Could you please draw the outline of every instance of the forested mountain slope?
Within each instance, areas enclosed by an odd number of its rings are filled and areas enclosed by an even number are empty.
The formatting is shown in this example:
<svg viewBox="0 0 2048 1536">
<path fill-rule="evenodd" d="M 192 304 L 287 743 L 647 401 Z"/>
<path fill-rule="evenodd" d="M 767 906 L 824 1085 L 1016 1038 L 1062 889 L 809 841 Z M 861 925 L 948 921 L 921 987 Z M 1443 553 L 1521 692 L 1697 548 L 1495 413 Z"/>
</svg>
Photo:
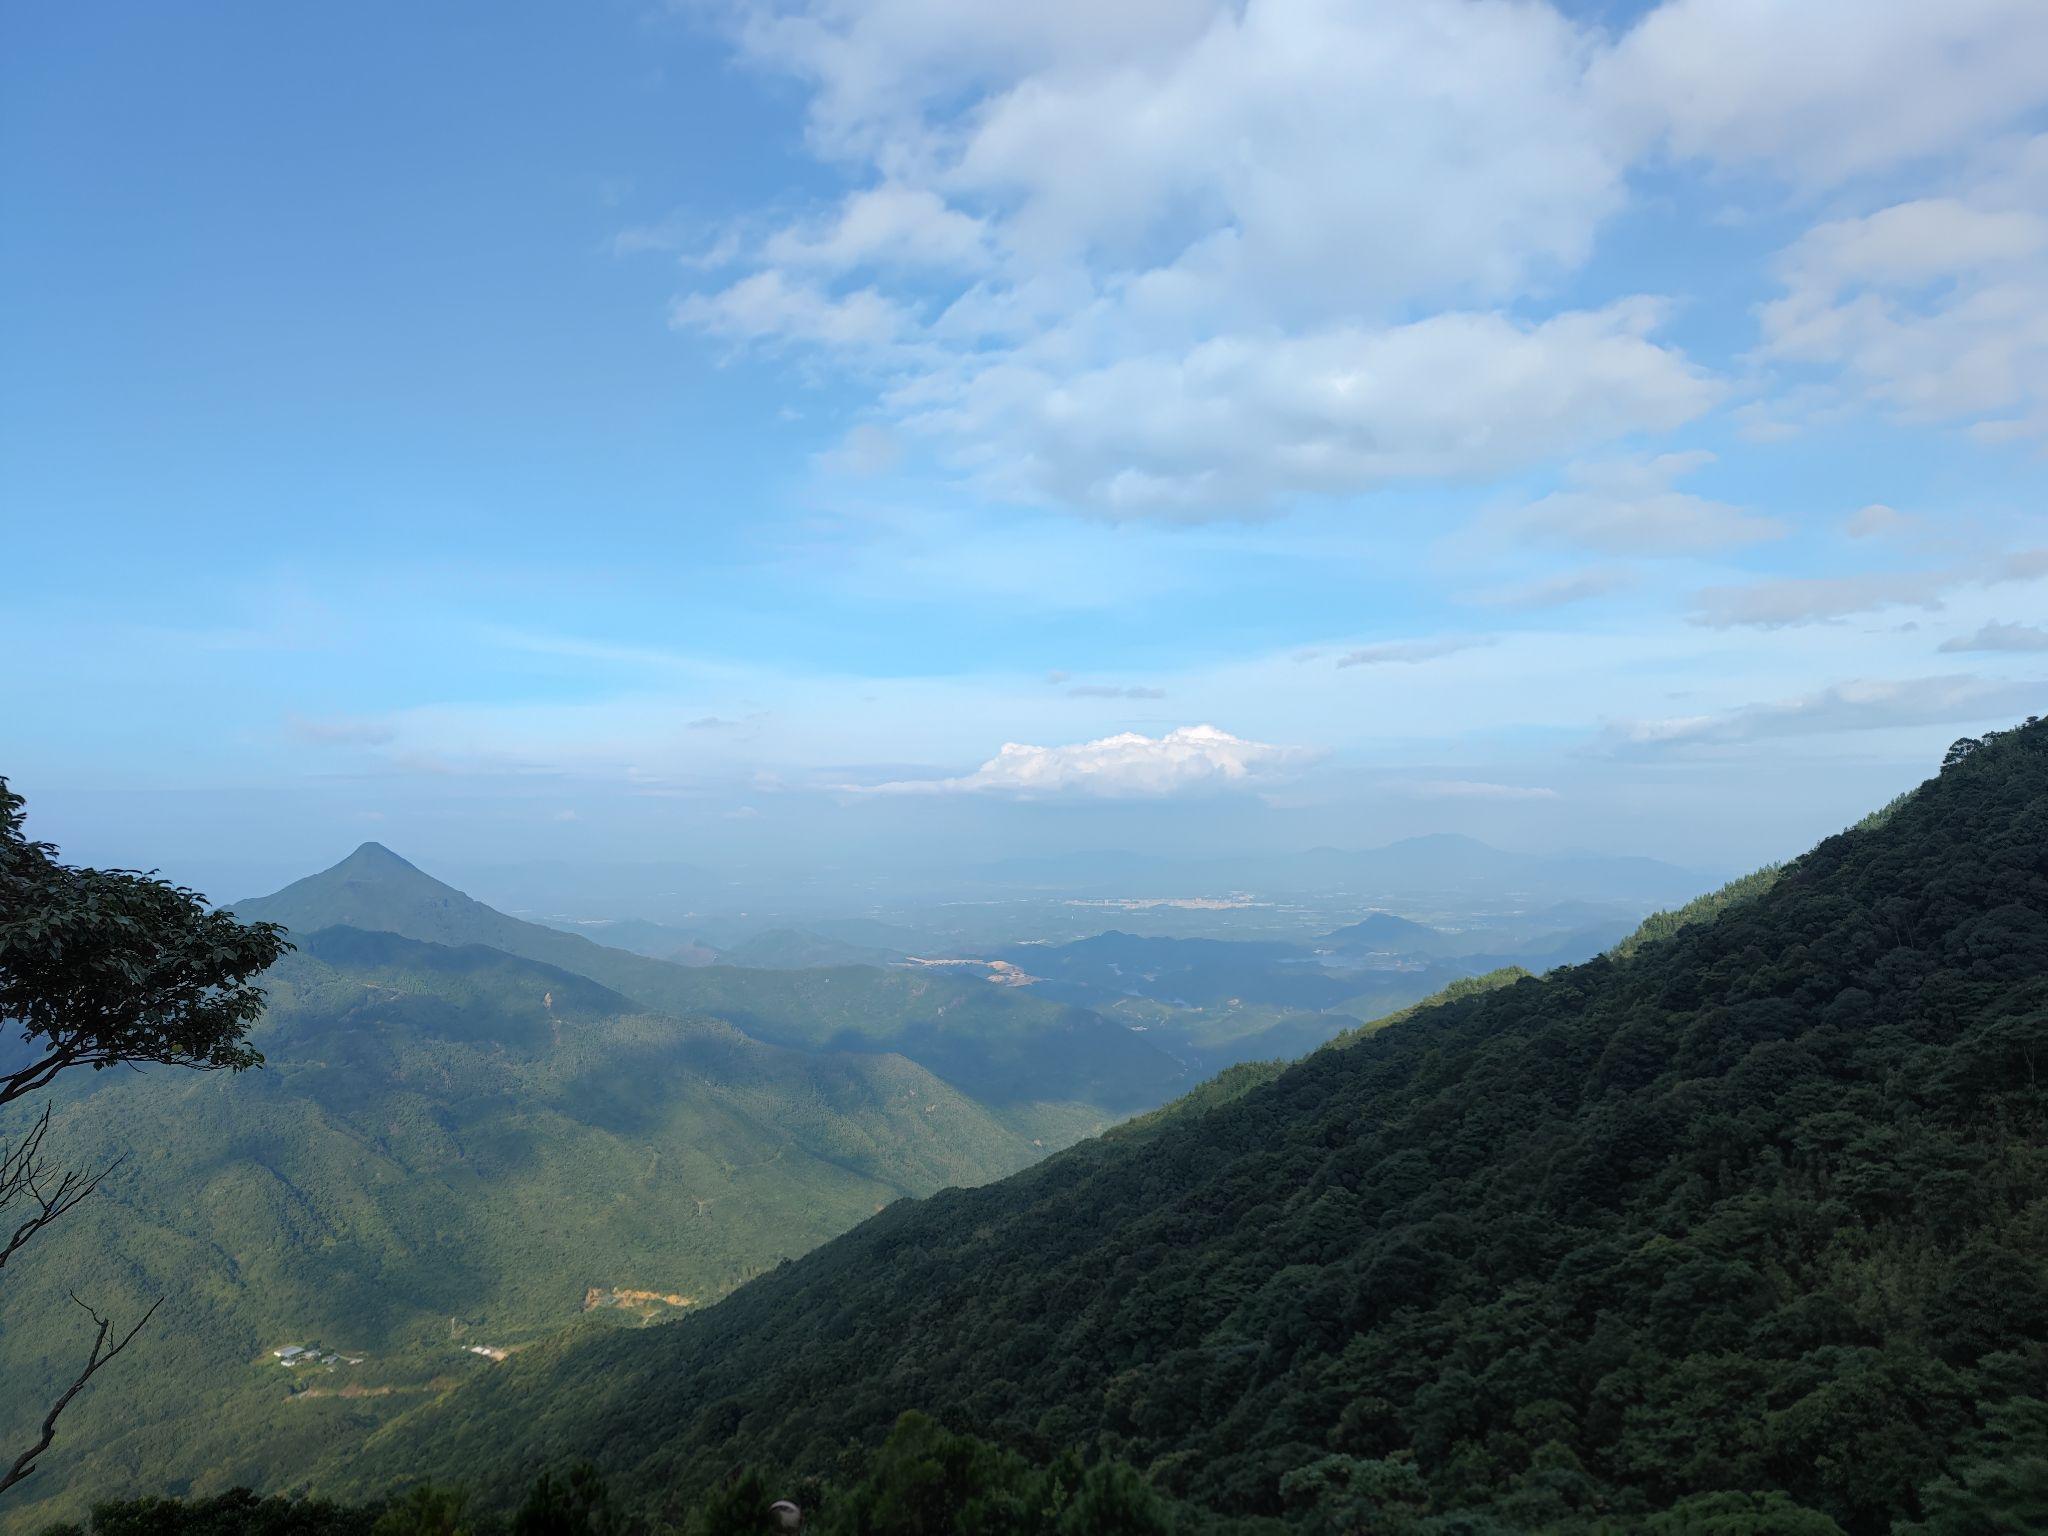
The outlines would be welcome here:
<svg viewBox="0 0 2048 1536">
<path fill-rule="evenodd" d="M 2030 726 L 1993 739 L 1871 826 L 1828 839 L 1755 895 L 1638 950 L 1450 1003 L 1345 1047 L 1317 1052 L 1264 1086 L 1141 1136 L 1088 1142 L 998 1185 L 899 1205 L 697 1318 L 538 1352 L 397 1422 L 330 1480 L 363 1488 L 457 1469 L 504 1487 L 537 1467 L 589 1455 L 647 1498 L 675 1498 L 748 1458 L 818 1471 L 912 1406 L 1042 1453 L 1074 1443 L 1114 1451 L 1201 1504 L 1335 1528 L 1337 1503 L 1378 1487 L 1377 1529 L 1415 1528 L 1425 1509 L 1474 1512 L 1450 1530 L 1643 1530 L 1650 1513 L 1714 1495 L 1738 1532 L 2018 1531 L 2048 1496 L 2048 727 Z"/>
<path fill-rule="evenodd" d="M 94 1198 L 9 1264 L 7 1326 L 0 1334 L 0 1428 L 13 1433 L 38 1420 L 83 1349 L 66 1292 L 132 1319 L 157 1295 L 169 1298 L 120 1369 L 74 1405 L 33 1492 L 70 1511 L 117 1492 L 288 1486 L 327 1444 L 346 1446 L 434 1384 L 495 1367 L 467 1346 L 512 1347 L 577 1324 L 675 1315 L 841 1232 L 900 1196 L 993 1179 L 1042 1155 L 1024 1134 L 901 1056 L 793 1051 L 765 1044 L 716 1019 L 658 1017 L 579 975 L 479 946 L 445 947 L 353 928 L 300 933 L 298 950 L 265 978 L 271 1006 L 251 1037 L 267 1064 L 244 1075 L 77 1073 L 56 1090 L 50 1144 L 79 1167 L 127 1159 Z M 358 1362 L 287 1370 L 267 1352 L 316 1340 Z"/>
<path fill-rule="evenodd" d="M 1122 1025 L 1089 1012 L 943 971 L 910 972 L 854 966 L 799 971 L 677 965 L 508 916 L 431 877 L 379 844 L 368 843 L 331 868 L 266 897 L 237 901 L 233 910 L 246 919 L 280 922 L 297 934 L 340 924 L 451 945 L 480 944 L 587 976 L 657 1013 L 714 1015 L 765 1041 L 811 1049 L 899 1052 L 983 1100 L 1012 1104 L 1082 1104 L 1115 1112 L 1152 1107 L 1188 1086 L 1183 1066 Z"/>
</svg>

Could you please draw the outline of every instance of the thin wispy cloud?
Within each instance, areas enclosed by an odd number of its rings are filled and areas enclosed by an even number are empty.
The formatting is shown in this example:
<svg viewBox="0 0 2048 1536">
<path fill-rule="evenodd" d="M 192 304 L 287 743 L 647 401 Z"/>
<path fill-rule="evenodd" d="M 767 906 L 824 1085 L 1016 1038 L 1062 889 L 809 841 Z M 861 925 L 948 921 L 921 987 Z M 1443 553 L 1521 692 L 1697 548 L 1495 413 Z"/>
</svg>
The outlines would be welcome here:
<svg viewBox="0 0 2048 1536">
<path fill-rule="evenodd" d="M 286 721 L 286 731 L 296 740 L 322 746 L 383 746 L 392 742 L 397 734 L 389 721 L 379 719 L 340 716 L 326 717 L 309 717 L 291 714 Z"/>
<path fill-rule="evenodd" d="M 1122 686 L 1114 685 L 1084 684 L 1069 688 L 1066 695 L 1071 698 L 1088 699 L 1158 700 L 1167 697 L 1165 690 L 1154 687 L 1131 685 Z"/>
<path fill-rule="evenodd" d="M 1640 583 L 1637 573 L 1627 568 L 1607 567 L 1559 574 L 1521 583 L 1469 593 L 1466 600 L 1479 605 L 1511 610 L 1540 611 L 1565 607 L 1629 590 Z"/>
<path fill-rule="evenodd" d="M 1919 725 L 2001 722 L 2026 714 L 2048 696 L 2048 679 L 2014 683 L 1961 674 L 1893 680 L 1861 680 L 1839 683 L 1803 696 L 1706 714 L 1631 721 L 1610 726 L 1604 741 L 1610 751 L 1641 752 L 1700 746 L 1728 746 L 1769 739 L 1876 730 Z"/>
<path fill-rule="evenodd" d="M 1557 800 L 1561 798 L 1558 791 L 1550 787 L 1517 785 L 1477 780 L 1421 780 L 1404 787 L 1408 793 L 1423 799 L 1486 801 L 1509 803 Z"/>
<path fill-rule="evenodd" d="M 1694 622 L 1713 628 L 1744 627 L 1779 628 L 1819 622 L 1829 622 L 1890 607 L 1907 606 L 1929 611 L 1941 608 L 1943 595 L 1958 583 L 1952 575 L 1941 572 L 1786 578 L 1736 587 L 1716 587 L 1703 590 L 1696 599 Z"/>
<path fill-rule="evenodd" d="M 1882 503 L 1871 503 L 1860 508 L 1845 521 L 1844 530 L 1852 539 L 1888 538 L 1912 532 L 1920 528 L 1920 520 Z"/>
<path fill-rule="evenodd" d="M 1968 565 L 1911 571 L 1862 573 L 1856 575 L 1781 578 L 1740 586 L 1717 586 L 1704 589 L 1696 595 L 1693 622 L 1711 628 L 1779 628 L 1839 621 L 1852 616 L 1905 606 L 1931 612 L 1943 608 L 1945 598 L 1959 590 L 2033 581 L 2048 574 L 2048 550 L 2029 549 L 2010 552 Z"/>
<path fill-rule="evenodd" d="M 2048 652 L 2048 628 L 2014 622 L 1992 622 L 1984 625 L 1972 634 L 1950 637 L 1937 648 L 1944 653 L 1990 652 L 2029 653 Z"/>
<path fill-rule="evenodd" d="M 1458 636 L 1426 639 L 1380 642 L 1351 649 L 1338 656 L 1335 665 L 1341 669 L 1365 666 L 1414 665 L 1494 644 L 1491 637 Z"/>
<path fill-rule="evenodd" d="M 1568 487 L 1534 501 L 1499 519 L 1504 530 L 1530 539 L 1582 548 L 1609 555 L 1652 557 L 1714 554 L 1785 536 L 1788 527 L 1780 520 L 1677 489 L 1675 483 L 1715 462 L 1712 453 L 1694 451 L 1659 455 L 1653 458 L 1580 463 L 1568 470 Z"/>
</svg>

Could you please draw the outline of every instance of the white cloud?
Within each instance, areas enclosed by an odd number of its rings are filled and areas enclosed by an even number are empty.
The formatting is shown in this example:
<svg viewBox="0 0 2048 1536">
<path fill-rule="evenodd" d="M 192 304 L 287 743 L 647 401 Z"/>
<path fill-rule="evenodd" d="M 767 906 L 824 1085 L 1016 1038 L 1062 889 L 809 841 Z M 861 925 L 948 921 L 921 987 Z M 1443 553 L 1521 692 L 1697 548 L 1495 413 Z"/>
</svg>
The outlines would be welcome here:
<svg viewBox="0 0 2048 1536">
<path fill-rule="evenodd" d="M 1663 133 L 1675 153 L 1740 166 L 1760 166 L 1813 187 L 1974 144 L 2048 100 L 2048 10 L 2034 0 L 1943 0 L 1939 4 L 1872 3 L 1866 0 L 1670 0 L 1652 10 L 1595 69 L 1596 84 L 1641 131 Z"/>
<path fill-rule="evenodd" d="M 836 272 L 863 266 L 926 268 L 968 271 L 983 269 L 990 262 L 985 221 L 949 207 L 937 193 L 925 188 L 885 185 L 850 193 L 829 223 L 817 228 L 789 228 L 776 233 L 763 244 L 762 257 L 774 266 L 817 267 Z"/>
<path fill-rule="evenodd" d="M 2048 651 L 2048 628 L 2012 622 L 1994 622 L 1988 622 L 1971 635 L 1953 637 L 1940 644 L 1939 651 L 1946 653 L 1989 652 L 2016 652 L 2027 653 Z"/>
<path fill-rule="evenodd" d="M 892 396 L 910 429 L 931 436 L 999 493 L 1123 516 L 1204 517 L 1262 511 L 1285 497 L 1353 492 L 1418 478 L 1478 478 L 1634 433 L 1667 431 L 1703 413 L 1720 395 L 1715 381 L 1651 337 L 1662 308 L 1647 301 L 1625 301 L 1598 311 L 1566 313 L 1532 325 L 1489 313 L 1448 313 L 1376 331 L 1341 325 L 1293 336 L 1226 334 L 1172 352 L 1132 351 L 1101 361 L 1080 359 L 1049 340 L 919 378 Z"/>
<path fill-rule="evenodd" d="M 1785 252 L 1778 265 L 1784 292 L 1760 310 L 1764 358 L 1779 363 L 1835 370 L 1845 384 L 1902 421 L 1966 423 L 1984 441 L 2001 441 L 2048 434 L 2048 214 L 2048 135 L 2025 143 L 1997 172 L 1983 174 L 1960 195 L 1917 199 L 1817 225 Z"/>
<path fill-rule="evenodd" d="M 1524 536 L 1614 554 L 1647 557 L 1709 554 L 1784 535 L 1784 524 L 1730 504 L 1676 490 L 1673 482 L 1714 462 L 1712 453 L 1691 450 L 1642 458 L 1573 464 L 1568 472 L 1569 486 L 1492 520 Z"/>
<path fill-rule="evenodd" d="M 679 299 L 671 309 L 670 324 L 679 329 L 697 329 L 722 338 L 753 343 L 789 342 L 866 355 L 893 346 L 915 328 L 915 318 L 903 307 L 871 287 L 836 296 L 772 269 L 752 274 L 713 294 L 692 294 Z"/>
<path fill-rule="evenodd" d="M 1129 732 L 1075 745 L 1048 747 L 1011 743 L 969 775 L 926 780 L 900 780 L 860 788 L 863 793 L 900 794 L 996 793 L 1026 797 L 1074 793 L 1110 797 L 1147 797 L 1250 786 L 1300 758 L 1300 750 L 1245 740 L 1207 724 L 1178 728 L 1156 738 Z"/>
<path fill-rule="evenodd" d="M 811 145 L 865 185 L 833 209 L 751 243 L 752 272 L 734 284 L 677 301 L 675 323 L 742 343 L 820 348 L 879 381 L 885 408 L 993 495 L 1127 516 L 1198 518 L 1256 513 L 1306 495 L 1349 494 L 1414 478 L 1474 478 L 1695 419 L 1719 398 L 1717 382 L 1655 336 L 1664 307 L 1635 297 L 1580 312 L 1511 316 L 1499 307 L 1583 263 L 1602 220 L 1622 206 L 1632 141 L 1585 79 L 1603 38 L 1543 5 L 1325 0 L 1134 0 L 1109 14 L 1065 0 L 1020 11 L 988 0 L 818 1 L 743 10 L 739 41 L 751 59 L 809 84 Z"/>
<path fill-rule="evenodd" d="M 873 166 L 887 184 L 941 190 L 949 202 L 999 209 L 1003 245 L 1039 268 L 1075 262 L 1107 285 L 1170 268 L 1220 230 L 1232 233 L 1232 301 L 1270 316 L 1307 302 L 1326 317 L 1422 295 L 1513 293 L 1532 269 L 1573 265 L 1587 253 L 1597 221 L 1620 204 L 1625 163 L 1582 84 L 1593 36 L 1540 5 L 1474 5 L 1435 0 L 1360 5 L 1339 0 L 1140 0 L 1110 8 L 1058 0 L 1023 14 L 998 0 L 888 0 L 860 5 L 825 2 L 753 19 L 741 39 L 756 60 L 813 82 L 812 135 L 819 150 L 848 164 Z"/>
<path fill-rule="evenodd" d="M 1784 701 L 1753 704 L 1715 713 L 1624 722 L 1608 727 L 1604 742 L 1610 750 L 1622 752 L 1745 743 L 1757 740 L 1909 726 L 2006 720 L 2035 709 L 2048 689 L 2048 681 L 1993 682 L 1965 674 L 1897 680 L 1860 680 L 1841 683 Z"/>
<path fill-rule="evenodd" d="M 1122 517 L 1205 518 L 1254 514 L 1306 497 L 1351 495 L 1416 479 L 1475 479 L 1675 428 L 1719 403 L 1720 383 L 1659 335 L 1664 304 L 1637 296 L 1556 314 L 1557 300 L 1656 147 L 1786 179 L 1801 196 L 1984 145 L 2048 99 L 2048 10 L 2034 0 L 1871 6 L 1859 0 L 1666 0 L 1620 37 L 1535 0 L 1054 0 L 1028 7 L 976 0 L 740 0 L 728 15 L 746 58 L 807 88 L 809 143 L 854 189 L 766 234 L 757 213 L 716 248 L 746 275 L 675 302 L 675 325 L 745 345 L 816 349 L 875 389 L 879 406 L 987 494 Z M 1787 295 L 1765 312 L 1765 362 L 1834 371 L 1913 417 L 1962 417 L 1988 441 L 2041 430 L 2044 296 L 2024 179 L 2008 167 L 1966 198 L 1924 200 L 1822 226 L 1787 257 Z M 1576 489 L 1542 510 L 1569 537 L 1603 548 L 1698 553 L 1769 535 L 1760 518 L 1667 487 L 1624 504 Z M 1747 435 L 1776 439 L 1828 404 L 1812 381 L 1744 407 Z"/>
<path fill-rule="evenodd" d="M 1381 642 L 1353 649 L 1340 655 L 1335 663 L 1338 668 L 1390 664 L 1416 664 L 1495 643 L 1490 637 L 1445 637 L 1434 639 Z"/>
</svg>

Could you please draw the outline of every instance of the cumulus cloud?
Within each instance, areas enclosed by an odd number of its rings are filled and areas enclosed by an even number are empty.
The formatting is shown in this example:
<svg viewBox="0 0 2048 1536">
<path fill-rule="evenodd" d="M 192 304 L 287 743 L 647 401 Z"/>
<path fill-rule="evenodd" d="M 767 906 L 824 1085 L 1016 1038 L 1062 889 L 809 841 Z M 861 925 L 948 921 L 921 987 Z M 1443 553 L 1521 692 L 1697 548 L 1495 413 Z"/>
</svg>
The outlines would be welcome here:
<svg viewBox="0 0 2048 1536">
<path fill-rule="evenodd" d="M 1970 635 L 1953 637 L 1941 643 L 1939 650 L 1946 653 L 1991 652 L 2018 652 L 2027 653 L 2048 651 L 2048 628 L 2012 622 L 1989 622 Z"/>
<path fill-rule="evenodd" d="M 1714 455 L 1701 450 L 1635 458 L 1577 463 L 1567 471 L 1568 486 L 1495 519 L 1525 537 L 1620 555 L 1648 557 L 1711 554 L 1784 535 L 1785 527 L 1779 520 L 1754 514 L 1734 505 L 1677 490 L 1674 483 L 1714 462 Z"/>
<path fill-rule="evenodd" d="M 923 375 L 891 396 L 908 429 L 934 439 L 993 492 L 1020 500 L 1083 508 L 1113 517 L 1203 518 L 1263 511 L 1286 497 L 1354 492 L 1422 478 L 1478 478 L 1634 433 L 1667 431 L 1700 415 L 1719 398 L 1719 385 L 1677 352 L 1652 338 L 1664 307 L 1648 300 L 1626 300 L 1596 311 L 1570 312 L 1532 323 L 1488 312 L 1450 312 L 1376 330 L 1340 323 L 1288 335 L 1224 333 L 1171 349 L 1125 349 L 1080 339 L 1070 348 L 1052 338 Z"/>
<path fill-rule="evenodd" d="M 1715 713 L 1622 722 L 1608 727 L 1604 740 L 1610 750 L 1624 753 L 1694 746 L 1728 745 L 1766 739 L 1932 724 L 1964 724 L 2008 719 L 2036 709 L 2048 687 L 2048 681 L 1994 682 L 1966 674 L 1909 679 L 1848 681 L 1788 700 L 1754 704 Z"/>
<path fill-rule="evenodd" d="M 810 349 L 868 385 L 879 408 L 992 495 L 1125 517 L 1204 518 L 1254 514 L 1306 496 L 1349 495 L 1419 477 L 1483 477 L 1693 421 L 1721 399 L 1720 383 L 1659 334 L 1664 306 L 1640 295 L 1557 314 L 1554 298 L 1628 197 L 1629 173 L 1659 151 L 1782 175 L 1808 195 L 1946 152 L 1980 146 L 2048 99 L 2040 57 L 2048 14 L 2035 0 L 1873 7 L 1846 0 L 1665 0 L 1620 35 L 1553 4 L 1454 0 L 1054 0 L 1024 8 L 988 0 L 737 0 L 724 14 L 745 57 L 805 89 L 809 148 L 853 189 L 796 217 L 749 214 L 698 265 L 723 277 L 673 305 L 674 324 L 744 346 Z M 2025 316 L 2044 312 L 2037 285 L 1996 275 L 2033 260 L 2024 199 L 2008 188 L 1952 210 L 1908 206 L 1818 230 L 1787 259 L 1785 300 L 1767 316 L 1766 359 L 1847 370 L 1917 412 L 1981 410 L 1980 436 L 2031 432 L 2039 404 Z M 1665 487 L 1656 507 L 1577 488 L 1543 511 L 1566 535 L 1618 550 L 1650 537 L 1692 553 L 1769 535 L 1757 518 Z M 1928 314 L 1899 286 L 1934 259 L 1978 273 Z M 1797 429 L 1764 402 L 1750 402 L 1754 435 Z"/>
<path fill-rule="evenodd" d="M 931 794 L 991 793 L 1027 797 L 1073 794 L 1109 797 L 1146 797 L 1249 787 L 1300 759 L 1300 750 L 1246 740 L 1207 724 L 1178 728 L 1155 738 L 1128 732 L 1078 744 L 1050 747 L 1010 743 L 972 773 L 950 778 L 893 781 L 863 788 L 862 793 Z"/>
<path fill-rule="evenodd" d="M 1641 297 L 1565 314 L 1509 315 L 1502 306 L 1585 261 L 1601 221 L 1621 207 L 1633 144 L 1587 76 L 1603 37 L 1543 5 L 1142 0 L 1114 11 L 1057 0 L 1024 16 L 993 1 L 886 0 L 859 6 L 817 3 L 742 9 L 739 44 L 754 61 L 809 86 L 811 147 L 862 185 L 835 205 L 746 243 L 743 277 L 677 301 L 674 323 L 737 343 L 812 348 L 874 381 L 882 407 L 994 495 L 1121 516 L 1208 517 L 1255 513 L 1299 496 L 1350 493 L 1415 477 L 1478 476 L 1694 419 L 1719 398 L 1718 383 L 1655 335 L 1664 307 Z"/>
<path fill-rule="evenodd" d="M 1833 370 L 1848 387 L 1903 421 L 1964 423 L 1978 438 L 1995 442 L 2048 434 L 2048 214 L 2048 135 L 2030 141 L 1960 195 L 1910 200 L 1816 226 L 1791 246 L 1777 264 L 1783 292 L 1761 309 L 1763 356 L 1774 362 Z"/>
<path fill-rule="evenodd" d="M 1340 655 L 1335 663 L 1338 668 L 1392 664 L 1415 664 L 1496 643 L 1489 637 L 1444 637 L 1432 639 L 1381 642 L 1353 649 Z"/>
<path fill-rule="evenodd" d="M 810 82 L 812 143 L 835 161 L 876 168 L 886 186 L 940 190 L 948 203 L 998 209 L 1001 242 L 1038 272 L 1070 264 L 1104 281 L 1168 272 L 1220 231 L 1230 233 L 1231 300 L 1269 316 L 1309 303 L 1331 313 L 1453 291 L 1506 296 L 1532 271 L 1577 263 L 1588 250 L 1598 220 L 1620 204 L 1626 157 L 1583 85 L 1591 35 L 1544 6 L 1475 6 L 1439 0 L 1370 4 L 1149 0 L 1113 8 L 1054 0 L 1024 17 L 996 0 L 885 0 L 873 5 L 817 4 L 752 15 L 741 43 L 757 61 Z"/>
<path fill-rule="evenodd" d="M 1595 84 L 1645 132 L 1661 134 L 1674 152 L 1736 166 L 1764 165 L 1813 187 L 1973 144 L 2048 100 L 2048 81 L 2038 63 L 2048 52 L 2048 11 L 2033 0 L 1949 0 L 1937 5 L 1871 5 L 1852 0 L 1668 0 L 1650 11 L 1594 70 Z"/>
</svg>

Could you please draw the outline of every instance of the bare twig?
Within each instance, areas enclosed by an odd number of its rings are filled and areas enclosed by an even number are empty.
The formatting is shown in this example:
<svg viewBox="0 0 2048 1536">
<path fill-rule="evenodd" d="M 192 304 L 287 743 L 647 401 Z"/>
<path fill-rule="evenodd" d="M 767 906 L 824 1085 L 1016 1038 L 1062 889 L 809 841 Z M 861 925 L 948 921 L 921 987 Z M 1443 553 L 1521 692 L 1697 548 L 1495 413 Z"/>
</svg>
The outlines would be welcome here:
<svg viewBox="0 0 2048 1536">
<path fill-rule="evenodd" d="M 127 1348 L 161 1305 L 163 1298 L 159 1297 L 128 1332 L 109 1348 L 107 1344 L 112 1322 L 73 1294 L 70 1299 L 88 1313 L 96 1326 L 96 1334 L 87 1361 L 77 1378 L 54 1402 L 43 1421 L 38 1442 L 21 1454 L 0 1478 L 0 1492 L 4 1492 L 33 1473 L 38 1458 L 49 1449 L 54 1440 L 58 1417 L 98 1371 Z"/>
<path fill-rule="evenodd" d="M 50 1111 L 47 1105 L 21 1141 L 0 1151 L 0 1214 L 24 1200 L 32 1207 L 0 1244 L 0 1268 L 39 1231 L 56 1221 L 93 1193 L 108 1174 L 120 1165 L 120 1159 L 91 1175 L 69 1170 L 60 1171 L 53 1184 L 41 1157 L 41 1147 L 50 1124 Z M 5 1233 L 4 1222 L 0 1222 L 0 1235 Z"/>
</svg>

